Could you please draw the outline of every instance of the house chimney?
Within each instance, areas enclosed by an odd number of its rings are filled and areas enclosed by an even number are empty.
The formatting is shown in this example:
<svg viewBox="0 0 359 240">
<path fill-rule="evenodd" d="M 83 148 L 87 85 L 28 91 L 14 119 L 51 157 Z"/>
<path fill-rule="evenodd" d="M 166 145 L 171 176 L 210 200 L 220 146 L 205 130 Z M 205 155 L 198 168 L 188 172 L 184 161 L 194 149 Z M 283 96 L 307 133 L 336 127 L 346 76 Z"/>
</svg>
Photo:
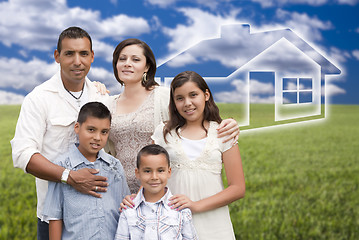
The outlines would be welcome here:
<svg viewBox="0 0 359 240">
<path fill-rule="evenodd" d="M 228 25 L 222 25 L 221 28 L 221 38 L 230 38 L 234 36 L 232 35 L 249 35 L 250 33 L 250 25 L 248 24 L 230 24 Z"/>
</svg>

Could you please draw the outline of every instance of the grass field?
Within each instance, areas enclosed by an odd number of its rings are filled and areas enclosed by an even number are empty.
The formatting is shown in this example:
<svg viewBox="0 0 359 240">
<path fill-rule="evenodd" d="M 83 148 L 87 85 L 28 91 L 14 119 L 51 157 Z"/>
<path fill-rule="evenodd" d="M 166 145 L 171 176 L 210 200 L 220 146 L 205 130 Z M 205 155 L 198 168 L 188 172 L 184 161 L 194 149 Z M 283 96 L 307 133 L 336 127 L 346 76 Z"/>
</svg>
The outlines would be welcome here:
<svg viewBox="0 0 359 240">
<path fill-rule="evenodd" d="M 331 105 L 329 119 L 287 127 L 285 126 L 267 130 L 253 131 L 242 131 L 239 141 L 246 179 L 246 197 L 230 205 L 231 216 L 237 239 L 359 239 L 359 156 L 359 105 Z M 34 178 L 12 167 L 11 150 L 9 142 L 13 137 L 19 106 L 0 106 L 0 218 L 0 239 L 36 239 L 36 202 Z M 236 116 L 233 109 L 221 107 L 223 115 L 230 116 Z"/>
</svg>

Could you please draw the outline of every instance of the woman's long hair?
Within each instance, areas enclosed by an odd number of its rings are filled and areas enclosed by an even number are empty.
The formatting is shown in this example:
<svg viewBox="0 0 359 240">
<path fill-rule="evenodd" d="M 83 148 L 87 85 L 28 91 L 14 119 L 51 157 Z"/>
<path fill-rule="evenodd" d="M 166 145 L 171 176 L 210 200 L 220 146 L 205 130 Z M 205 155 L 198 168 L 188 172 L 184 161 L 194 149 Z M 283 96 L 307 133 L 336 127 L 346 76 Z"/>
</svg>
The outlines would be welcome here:
<svg viewBox="0 0 359 240">
<path fill-rule="evenodd" d="M 166 136 L 172 129 L 176 130 L 177 135 L 179 135 L 178 130 L 180 128 L 186 124 L 186 119 L 181 116 L 177 110 L 174 99 L 174 93 L 175 89 L 182 86 L 187 82 L 193 82 L 204 92 L 208 91 L 210 95 L 208 101 L 205 102 L 202 124 L 203 129 L 207 132 L 207 130 L 204 126 L 204 121 L 214 121 L 220 123 L 222 120 L 220 116 L 218 107 L 215 103 L 211 92 L 207 84 L 203 78 L 197 73 L 193 71 L 185 71 L 180 73 L 172 80 L 170 88 L 169 118 L 169 121 L 167 122 L 163 131 L 165 142 L 167 142 Z"/>
</svg>

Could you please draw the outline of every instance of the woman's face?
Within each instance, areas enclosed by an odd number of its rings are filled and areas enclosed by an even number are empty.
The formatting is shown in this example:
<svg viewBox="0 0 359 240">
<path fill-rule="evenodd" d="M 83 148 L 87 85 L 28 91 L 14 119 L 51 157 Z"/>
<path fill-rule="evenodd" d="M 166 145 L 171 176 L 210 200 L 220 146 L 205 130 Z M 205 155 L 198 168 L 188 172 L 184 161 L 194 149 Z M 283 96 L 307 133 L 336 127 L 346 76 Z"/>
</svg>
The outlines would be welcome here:
<svg viewBox="0 0 359 240">
<path fill-rule="evenodd" d="M 129 45 L 122 49 L 120 53 L 118 61 L 116 66 L 119 78 L 125 83 L 125 85 L 136 83 L 141 83 L 144 72 L 147 72 L 149 68 L 146 62 L 146 58 L 143 52 L 143 48 L 138 45 Z"/>
</svg>

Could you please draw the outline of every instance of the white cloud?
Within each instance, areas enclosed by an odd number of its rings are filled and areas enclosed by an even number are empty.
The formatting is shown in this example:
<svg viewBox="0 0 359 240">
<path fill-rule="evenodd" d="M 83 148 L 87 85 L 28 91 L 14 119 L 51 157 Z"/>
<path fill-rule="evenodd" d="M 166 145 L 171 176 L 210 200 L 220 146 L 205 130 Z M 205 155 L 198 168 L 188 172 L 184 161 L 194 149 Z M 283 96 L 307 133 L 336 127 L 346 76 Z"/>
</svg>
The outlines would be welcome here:
<svg viewBox="0 0 359 240">
<path fill-rule="evenodd" d="M 13 58 L 0 57 L 0 88 L 7 88 L 9 87 L 17 89 L 23 89 L 27 91 L 30 91 L 36 86 L 48 79 L 57 71 L 58 67 L 56 63 L 48 63 L 39 59 L 34 58 L 28 62 Z"/>
<path fill-rule="evenodd" d="M 315 17 L 310 17 L 308 14 L 304 13 L 291 12 L 280 9 L 276 10 L 276 17 L 281 21 L 281 25 L 286 28 L 290 28 L 297 33 L 304 39 L 311 42 L 318 41 L 322 40 L 322 36 L 321 31 L 324 30 L 328 30 L 333 28 L 333 24 L 329 21 L 323 21 Z M 262 26 L 257 28 L 261 30 L 266 29 L 270 29 L 272 24 Z M 273 30 L 273 25 L 272 28 Z"/>
<path fill-rule="evenodd" d="M 93 47 L 95 59 L 96 62 L 96 59 L 101 58 L 108 62 L 112 62 L 112 57 L 115 46 L 113 46 L 101 41 L 94 40 L 93 43 Z"/>
<path fill-rule="evenodd" d="M 354 50 L 353 49 L 352 54 L 355 58 L 357 60 L 359 60 L 359 50 Z"/>
<path fill-rule="evenodd" d="M 320 6 L 330 3 L 335 3 L 347 5 L 352 5 L 352 6 L 358 3 L 358 0 L 336 0 L 332 1 L 328 0 L 252 0 L 252 2 L 256 2 L 260 4 L 264 8 L 277 6 L 292 5 L 296 5 L 300 4 L 301 5 Z"/>
<path fill-rule="evenodd" d="M 219 38 L 222 25 L 233 24 L 241 24 L 251 22 L 244 19 L 239 19 L 237 16 L 241 9 L 238 9 L 224 16 L 212 14 L 203 10 L 191 8 L 182 8 L 178 10 L 188 18 L 186 24 L 179 24 L 174 28 L 165 27 L 163 31 L 171 40 L 168 44 L 168 48 L 170 52 L 169 56 L 163 58 L 158 61 L 159 65 L 171 59 L 179 53 L 185 51 L 201 41 L 206 39 Z M 303 14 L 281 10 L 277 10 L 276 16 L 282 24 L 276 23 L 251 24 L 250 29 L 251 33 L 264 32 L 271 32 L 271 34 L 264 35 L 264 39 L 259 40 L 262 42 L 267 43 L 273 42 L 273 39 L 278 39 L 274 30 L 290 28 L 310 45 L 315 46 L 314 42 L 320 42 L 323 38 L 321 31 L 332 29 L 334 25 L 329 21 L 322 21 L 316 17 L 311 17 L 304 13 Z M 246 47 L 241 49 L 242 54 L 238 55 L 236 59 L 229 62 L 227 60 L 226 54 L 233 55 L 233 52 L 229 52 L 223 53 L 223 49 L 219 49 L 217 54 L 211 51 L 211 56 L 207 56 L 208 58 L 221 61 L 223 63 L 235 66 L 246 60 L 246 56 L 253 55 L 253 46 L 257 44 L 253 40 L 247 41 L 245 39 L 246 35 L 237 30 L 230 32 L 234 38 L 239 39 L 243 42 L 246 42 Z M 205 49 L 200 49 L 195 53 L 191 53 L 192 55 L 186 60 L 192 63 L 200 56 L 208 55 Z M 173 66 L 177 64 L 183 64 L 186 62 L 182 60 L 178 63 L 171 62 Z M 324 48 L 319 45 L 318 49 Z"/>
<path fill-rule="evenodd" d="M 11 0 L 0 3 L 0 41 L 5 45 L 9 47 L 15 44 L 19 45 L 24 49 L 46 51 L 53 50 L 56 45 L 58 37 L 61 31 L 70 26 L 76 25 L 81 27 L 88 31 L 93 39 L 99 42 L 105 38 L 110 38 L 117 40 L 129 35 L 136 36 L 150 31 L 150 26 L 144 18 L 140 17 L 130 17 L 122 14 L 104 19 L 101 18 L 101 12 L 77 7 L 72 8 L 68 7 L 65 0 L 54 0 L 50 1 L 44 0 L 33 1 L 23 0 Z"/>
<path fill-rule="evenodd" d="M 232 91 L 226 91 L 218 92 L 214 93 L 214 97 L 216 102 L 222 102 L 226 103 L 230 102 L 235 103 L 244 103 L 248 101 L 248 93 L 247 95 L 248 88 L 246 83 L 242 80 L 235 80 L 230 83 L 230 84 L 236 88 Z"/>
<path fill-rule="evenodd" d="M 113 72 L 108 71 L 107 69 L 96 67 L 91 67 L 91 69 L 88 75 L 89 79 L 92 81 L 98 81 L 106 85 L 106 88 L 110 91 L 110 95 L 112 95 L 119 94 L 122 90 L 121 86 L 117 81 L 114 76 Z"/>
<path fill-rule="evenodd" d="M 9 59 L 9 58 L 0 57 L 0 88 L 7 88 L 22 89 L 29 92 L 36 86 L 51 78 L 59 69 L 59 65 L 55 61 L 52 63 L 48 63 L 39 59 L 35 58 L 28 62 L 13 58 Z M 111 94 L 115 94 L 120 92 L 120 87 L 114 77 L 113 73 L 103 68 L 96 67 L 92 67 L 88 75 L 91 81 L 99 81 L 104 83 L 111 92 Z"/>
<path fill-rule="evenodd" d="M 240 23 L 240 20 L 236 19 L 236 15 L 242 10 L 238 9 L 232 11 L 227 15 L 223 16 L 219 15 L 214 15 L 208 12 L 193 8 L 181 8 L 177 10 L 184 14 L 188 19 L 186 24 L 179 24 L 174 28 L 163 27 L 163 33 L 171 38 L 171 40 L 168 45 L 168 48 L 171 56 L 183 51 L 204 39 L 208 39 L 218 37 L 220 36 L 220 26 L 227 24 Z M 163 62 L 167 59 L 161 59 L 159 63 Z"/>
<path fill-rule="evenodd" d="M 359 1 L 357 0 L 337 0 L 339 4 L 345 4 L 353 6 L 357 4 Z"/>
<path fill-rule="evenodd" d="M 25 96 L 13 93 L 0 90 L 0 105 L 15 105 L 22 104 L 24 97 Z"/>
<path fill-rule="evenodd" d="M 326 86 L 326 91 L 327 89 L 326 93 L 328 96 L 332 96 L 336 95 L 345 94 L 346 92 L 345 90 L 339 87 L 338 86 L 331 83 L 328 83 Z M 323 91 L 322 91 L 323 93 L 325 92 Z"/>
<path fill-rule="evenodd" d="M 175 3 L 177 1 L 175 0 L 146 0 L 146 2 L 152 5 L 155 5 L 160 7 L 165 8 Z"/>
<path fill-rule="evenodd" d="M 294 4 L 303 4 L 307 5 L 316 6 L 322 5 L 328 2 L 328 0 L 251 0 L 254 2 L 260 3 L 262 7 L 267 7 L 280 6 Z"/>
<path fill-rule="evenodd" d="M 239 103 L 246 103 L 248 100 L 248 88 L 246 82 L 242 80 L 235 80 L 230 83 L 234 87 L 234 91 L 225 91 L 214 93 L 214 97 L 216 102 Z M 273 84 L 269 83 L 262 83 L 254 79 L 251 80 L 250 93 L 250 103 L 257 103 L 274 104 L 274 88 Z"/>
<path fill-rule="evenodd" d="M 210 0 L 212 1 L 204 0 L 194 0 L 190 2 L 193 3 L 203 7 L 207 7 L 211 9 L 211 10 L 215 10 L 220 5 L 222 5 L 228 2 L 231 2 L 231 0 Z M 178 0 L 146 0 L 146 2 L 152 5 L 155 5 L 162 8 L 167 8 L 167 7 L 175 5 L 176 2 L 181 2 Z"/>
</svg>

